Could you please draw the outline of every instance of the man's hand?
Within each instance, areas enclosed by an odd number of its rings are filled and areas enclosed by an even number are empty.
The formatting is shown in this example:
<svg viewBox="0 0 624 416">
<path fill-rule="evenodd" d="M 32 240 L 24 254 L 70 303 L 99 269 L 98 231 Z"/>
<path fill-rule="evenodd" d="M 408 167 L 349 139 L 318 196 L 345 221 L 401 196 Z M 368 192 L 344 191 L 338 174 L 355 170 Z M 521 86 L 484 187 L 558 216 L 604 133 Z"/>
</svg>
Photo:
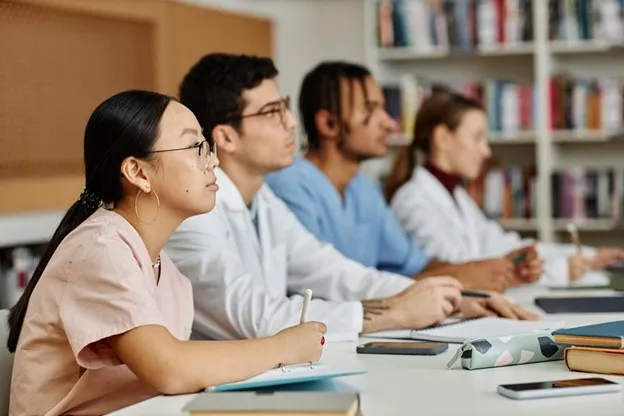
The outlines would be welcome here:
<svg viewBox="0 0 624 416">
<path fill-rule="evenodd" d="M 463 298 L 461 304 L 461 313 L 464 318 L 473 318 L 489 316 L 495 316 L 512 319 L 521 320 L 537 320 L 539 316 L 521 307 L 519 304 L 511 302 L 504 297 L 498 294 L 492 293 L 490 298 L 483 299 Z"/>
<path fill-rule="evenodd" d="M 491 291 L 498 292 L 504 292 L 513 281 L 514 266 L 511 260 L 504 258 L 477 261 L 455 265 L 456 269 L 453 273 L 448 273 L 458 279 L 466 289 Z"/>
<path fill-rule="evenodd" d="M 520 284 L 533 283 L 539 280 L 544 271 L 544 261 L 538 255 L 535 245 L 534 244 L 517 249 L 510 252 L 505 256 L 508 260 L 515 264 L 514 275 L 514 280 L 513 284 Z"/>
<path fill-rule="evenodd" d="M 418 329 L 438 324 L 442 322 L 450 315 L 458 311 L 461 299 L 461 284 L 455 279 L 448 276 L 439 276 L 424 279 L 417 281 L 402 292 L 394 296 L 387 298 L 362 301 L 364 318 L 363 327 L 363 333 L 394 329 Z"/>
</svg>

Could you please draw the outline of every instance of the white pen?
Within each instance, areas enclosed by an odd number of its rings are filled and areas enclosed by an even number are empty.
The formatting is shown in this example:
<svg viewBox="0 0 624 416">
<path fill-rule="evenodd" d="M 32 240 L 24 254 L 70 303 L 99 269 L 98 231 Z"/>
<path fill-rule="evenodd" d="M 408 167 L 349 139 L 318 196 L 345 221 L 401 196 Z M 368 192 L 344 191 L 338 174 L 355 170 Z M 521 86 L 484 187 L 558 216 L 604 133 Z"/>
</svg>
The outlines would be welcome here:
<svg viewBox="0 0 624 416">
<path fill-rule="evenodd" d="M 572 223 L 568 223 L 566 228 L 570 234 L 571 239 L 576 248 L 577 252 L 577 254 L 581 254 L 581 244 L 578 232 L 576 225 Z"/>
<path fill-rule="evenodd" d="M 300 321 L 300 325 L 306 322 L 307 318 L 307 314 L 308 306 L 312 296 L 312 290 L 307 288 L 304 292 L 304 296 L 301 315 Z"/>
</svg>

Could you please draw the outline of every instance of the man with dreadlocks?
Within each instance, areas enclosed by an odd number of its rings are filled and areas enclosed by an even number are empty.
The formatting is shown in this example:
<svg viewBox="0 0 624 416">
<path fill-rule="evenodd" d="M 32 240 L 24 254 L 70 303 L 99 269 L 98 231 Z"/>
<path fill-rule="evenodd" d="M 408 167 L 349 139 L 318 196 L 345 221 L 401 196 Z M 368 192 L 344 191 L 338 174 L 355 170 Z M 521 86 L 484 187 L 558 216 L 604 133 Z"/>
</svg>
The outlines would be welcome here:
<svg viewBox="0 0 624 416">
<path fill-rule="evenodd" d="M 383 156 L 388 152 L 388 137 L 397 127 L 384 108 L 384 96 L 382 90 L 365 67 L 352 63 L 338 61 L 320 63 L 305 76 L 300 90 L 299 107 L 308 145 L 306 153 L 287 168 L 269 175 L 266 180 L 274 193 L 285 202 L 306 228 L 322 241 L 329 242 L 344 255 L 366 266 L 415 278 L 442 273 L 457 277 L 464 286 L 476 289 L 504 291 L 515 268 L 509 259 L 500 258 L 459 264 L 449 264 L 429 258 L 413 239 L 403 230 L 389 208 L 379 188 L 359 169 L 361 162 L 371 158 Z"/>
<path fill-rule="evenodd" d="M 194 336 L 223 339 L 264 337 L 296 324 L 302 319 L 302 293 L 310 288 L 314 295 L 308 309 L 307 319 L 325 323 L 328 328 L 327 336 L 354 339 L 360 333 L 390 329 L 421 328 L 438 323 L 459 309 L 469 316 L 485 316 L 490 313 L 481 303 L 461 298 L 459 281 L 448 276 L 415 281 L 396 274 L 366 267 L 345 257 L 328 244 L 320 242 L 302 226 L 285 204 L 273 194 L 264 181 L 265 175 L 290 165 L 293 161 L 296 121 L 289 109 L 289 100 L 280 95 L 276 82 L 277 70 L 270 58 L 216 53 L 201 58 L 186 75 L 180 86 L 180 99 L 197 117 L 205 137 L 214 140 L 218 149 L 220 164 L 215 173 L 220 188 L 215 209 L 209 214 L 192 217 L 183 223 L 169 241 L 166 250 L 180 269 L 192 282 L 195 308 Z M 501 310 L 514 311 L 502 297 L 491 300 Z"/>
</svg>

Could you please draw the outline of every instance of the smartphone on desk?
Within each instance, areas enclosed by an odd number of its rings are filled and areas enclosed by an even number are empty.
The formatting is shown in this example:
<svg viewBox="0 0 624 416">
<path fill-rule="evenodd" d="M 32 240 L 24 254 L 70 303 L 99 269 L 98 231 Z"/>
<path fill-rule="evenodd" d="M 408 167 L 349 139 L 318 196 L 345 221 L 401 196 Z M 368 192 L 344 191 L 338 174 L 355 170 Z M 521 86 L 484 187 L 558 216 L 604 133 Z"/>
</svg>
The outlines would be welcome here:
<svg viewBox="0 0 624 416">
<path fill-rule="evenodd" d="M 531 399 L 580 395 L 621 392 L 621 384 L 599 377 L 585 378 L 538 382 L 499 385 L 497 388 L 498 393 L 506 397 L 513 399 Z"/>
<path fill-rule="evenodd" d="M 371 342 L 361 345 L 356 348 L 357 353 L 362 354 L 383 354 L 406 355 L 437 355 L 448 350 L 448 343 L 428 342 L 419 342 L 415 341 L 407 342 L 381 342 Z"/>
</svg>

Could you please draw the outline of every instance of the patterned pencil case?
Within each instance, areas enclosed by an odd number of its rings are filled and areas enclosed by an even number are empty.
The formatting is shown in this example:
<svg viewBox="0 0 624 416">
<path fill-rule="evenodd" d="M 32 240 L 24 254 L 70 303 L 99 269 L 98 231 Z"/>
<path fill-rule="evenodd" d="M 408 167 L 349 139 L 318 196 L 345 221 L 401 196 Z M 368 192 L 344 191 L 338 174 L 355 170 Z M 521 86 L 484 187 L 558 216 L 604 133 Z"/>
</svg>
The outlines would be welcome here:
<svg viewBox="0 0 624 416">
<path fill-rule="evenodd" d="M 456 361 L 461 358 L 461 364 L 463 368 L 468 370 L 499 367 L 559 360 L 563 359 L 563 348 L 555 343 L 550 332 L 544 331 L 538 331 L 512 336 L 496 337 L 468 340 L 460 346 L 457 352 L 447 365 L 450 369 Z"/>
</svg>

